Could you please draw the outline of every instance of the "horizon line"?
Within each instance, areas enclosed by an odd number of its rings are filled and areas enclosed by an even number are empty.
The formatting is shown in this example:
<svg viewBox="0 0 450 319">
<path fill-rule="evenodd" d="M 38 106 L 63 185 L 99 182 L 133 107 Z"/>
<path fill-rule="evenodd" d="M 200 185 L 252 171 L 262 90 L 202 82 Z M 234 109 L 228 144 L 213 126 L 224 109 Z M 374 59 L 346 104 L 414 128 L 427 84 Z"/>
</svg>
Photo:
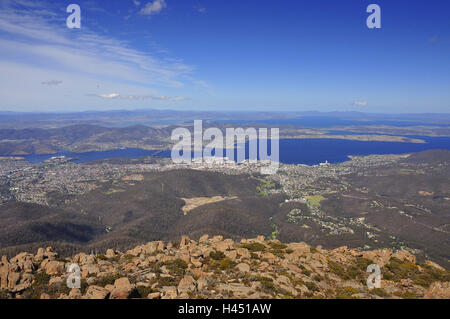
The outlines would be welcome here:
<svg viewBox="0 0 450 319">
<path fill-rule="evenodd" d="M 113 109 L 101 110 L 99 109 L 74 111 L 76 110 L 66 111 L 22 111 L 0 110 L 0 114 L 46 114 L 50 115 L 55 114 L 71 114 L 94 113 L 133 112 L 140 112 L 161 111 L 174 112 L 209 113 L 260 113 L 279 114 L 312 113 L 328 114 L 335 113 L 349 113 L 358 114 L 381 115 L 450 115 L 450 112 L 413 112 L 391 113 L 376 112 L 351 110 L 347 111 L 334 110 L 330 111 L 304 110 L 299 111 L 291 110 L 281 110 L 277 111 L 265 110 L 230 110 L 220 109 L 210 110 L 188 109 L 187 110 L 181 109 L 144 108 L 140 109 Z"/>
</svg>

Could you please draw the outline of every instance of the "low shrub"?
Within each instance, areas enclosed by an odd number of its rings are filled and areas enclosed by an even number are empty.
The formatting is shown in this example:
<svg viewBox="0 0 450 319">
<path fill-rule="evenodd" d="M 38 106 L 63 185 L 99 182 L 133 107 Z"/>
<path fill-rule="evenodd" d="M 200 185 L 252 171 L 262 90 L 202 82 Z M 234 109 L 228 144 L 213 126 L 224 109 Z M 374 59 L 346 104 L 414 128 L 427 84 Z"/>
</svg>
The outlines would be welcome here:
<svg viewBox="0 0 450 319">
<path fill-rule="evenodd" d="M 396 258 L 391 258 L 390 263 L 386 265 L 383 269 L 383 278 L 390 281 L 398 282 L 402 279 L 411 279 L 414 283 L 423 287 L 428 288 L 433 282 L 438 281 L 450 281 L 450 272 L 441 270 L 427 265 L 420 265 L 420 267 L 408 261 L 400 260 Z"/>
<path fill-rule="evenodd" d="M 304 284 L 308 289 L 309 290 L 313 292 L 318 291 L 319 291 L 319 289 L 317 285 L 313 282 L 305 282 Z"/>
<path fill-rule="evenodd" d="M 258 276 L 257 279 L 261 284 L 261 289 L 265 292 L 270 293 L 274 293 L 276 289 L 275 290 L 275 286 L 273 282 L 273 279 L 269 277 Z"/>
<path fill-rule="evenodd" d="M 287 248 L 287 245 L 282 243 L 274 242 L 270 242 L 269 245 L 273 250 L 282 250 Z"/>
<path fill-rule="evenodd" d="M 225 258 L 219 261 L 218 260 L 218 265 L 217 265 L 219 269 L 223 270 L 227 270 L 232 268 L 237 264 L 229 258 Z"/>
<path fill-rule="evenodd" d="M 381 297 L 384 297 L 385 298 L 390 296 L 386 291 L 380 288 L 373 288 L 375 289 L 371 289 L 370 292 L 371 293 Z"/>
<path fill-rule="evenodd" d="M 185 270 L 188 268 L 188 264 L 183 260 L 178 258 L 178 259 L 164 263 L 164 264 L 170 272 L 171 274 L 184 275 Z"/>
<path fill-rule="evenodd" d="M 240 247 L 245 248 L 252 252 L 259 251 L 264 251 L 266 250 L 266 246 L 264 244 L 255 242 L 256 243 L 252 243 L 244 244 Z"/>
<path fill-rule="evenodd" d="M 360 293 L 355 288 L 347 287 L 338 287 L 336 293 L 336 299 L 350 299 L 354 298 L 352 296 L 355 294 Z"/>
<path fill-rule="evenodd" d="M 100 254 L 96 255 L 96 258 L 99 260 L 107 260 L 108 258 L 104 255 L 106 254 Z"/>
<path fill-rule="evenodd" d="M 116 280 L 122 277 L 120 274 L 116 273 L 117 274 L 112 274 L 100 277 L 97 281 L 96 284 L 99 286 L 104 287 L 107 285 L 114 285 L 115 280 Z"/>
<path fill-rule="evenodd" d="M 224 253 L 220 251 L 213 251 L 215 252 L 210 252 L 210 253 L 209 257 L 214 260 L 221 260 L 225 258 L 226 257 Z"/>
<path fill-rule="evenodd" d="M 151 293 L 156 292 L 156 290 L 151 288 L 152 287 L 148 287 L 140 285 L 136 287 L 138 294 L 141 298 L 145 298 Z"/>
<path fill-rule="evenodd" d="M 163 287 L 164 286 L 176 286 L 178 282 L 176 278 L 172 277 L 159 277 L 158 280 L 158 284 Z"/>
</svg>

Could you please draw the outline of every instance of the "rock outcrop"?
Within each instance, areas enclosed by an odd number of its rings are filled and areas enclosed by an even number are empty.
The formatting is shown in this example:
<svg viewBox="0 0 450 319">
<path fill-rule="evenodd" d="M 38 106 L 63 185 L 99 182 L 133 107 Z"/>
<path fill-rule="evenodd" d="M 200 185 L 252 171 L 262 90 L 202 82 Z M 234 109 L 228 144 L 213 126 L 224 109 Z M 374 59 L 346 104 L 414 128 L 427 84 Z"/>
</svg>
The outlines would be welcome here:
<svg viewBox="0 0 450 319">
<path fill-rule="evenodd" d="M 197 242 L 183 235 L 179 243 L 150 242 L 125 252 L 108 249 L 105 254 L 96 255 L 81 253 L 69 258 L 62 259 L 50 248 L 40 248 L 35 255 L 28 253 L 21 253 L 9 260 L 3 255 L 0 264 L 0 298 L 120 299 L 137 298 L 159 299 L 190 298 L 450 298 L 449 271 L 433 262 L 417 263 L 415 256 L 405 251 L 392 251 L 388 249 L 365 251 L 343 247 L 330 250 L 310 246 L 305 243 L 282 243 L 259 236 L 253 239 L 244 239 L 238 242 L 218 236 L 203 235 Z M 381 272 L 381 284 L 379 288 L 370 289 L 366 283 L 371 273 L 367 272 L 367 266 L 377 264 Z M 79 268 L 79 287 L 69 288 L 67 283 L 78 274 L 67 272 L 68 267 L 75 263 Z"/>
</svg>

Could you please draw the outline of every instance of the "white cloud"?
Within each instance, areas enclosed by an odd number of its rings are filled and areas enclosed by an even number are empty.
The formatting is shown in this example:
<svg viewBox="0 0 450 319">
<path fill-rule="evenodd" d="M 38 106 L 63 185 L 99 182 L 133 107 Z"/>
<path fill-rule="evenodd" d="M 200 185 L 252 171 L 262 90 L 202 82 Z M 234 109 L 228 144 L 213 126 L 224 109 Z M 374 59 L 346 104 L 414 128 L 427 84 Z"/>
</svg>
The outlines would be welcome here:
<svg viewBox="0 0 450 319">
<path fill-rule="evenodd" d="M 145 15 L 157 14 L 158 13 L 162 11 L 162 9 L 166 7 L 167 6 L 165 2 L 165 0 L 154 0 L 153 2 L 149 2 L 143 7 L 139 13 Z"/>
<path fill-rule="evenodd" d="M 366 101 L 356 101 L 351 105 L 356 106 L 364 107 L 368 105 L 368 102 Z"/>
<path fill-rule="evenodd" d="M 118 98 L 120 95 L 116 93 L 113 93 L 109 94 L 100 94 L 99 97 L 111 99 L 112 98 Z"/>
<path fill-rule="evenodd" d="M 133 2 L 135 5 L 136 6 L 140 6 L 141 3 L 139 2 L 141 1 L 133 0 Z"/>
</svg>

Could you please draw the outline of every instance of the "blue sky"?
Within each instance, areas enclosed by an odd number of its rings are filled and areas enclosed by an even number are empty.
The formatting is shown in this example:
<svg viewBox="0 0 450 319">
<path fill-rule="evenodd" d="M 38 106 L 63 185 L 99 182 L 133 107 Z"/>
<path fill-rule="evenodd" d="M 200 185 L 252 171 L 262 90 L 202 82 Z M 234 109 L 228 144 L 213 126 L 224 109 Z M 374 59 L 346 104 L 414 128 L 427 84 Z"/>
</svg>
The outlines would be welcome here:
<svg viewBox="0 0 450 319">
<path fill-rule="evenodd" d="M 392 112 L 400 113 L 423 112 L 450 112 L 450 2 L 446 0 L 383 1 L 345 0 L 316 1 L 218 0 L 158 0 L 60 1 L 0 0 L 0 110 L 21 111 L 72 111 L 159 108 L 193 110 L 333 111 Z M 81 8 L 82 27 L 78 30 L 66 28 L 66 6 L 76 2 Z M 368 29 L 366 25 L 366 8 L 371 2 L 381 6 L 381 29 Z"/>
</svg>

